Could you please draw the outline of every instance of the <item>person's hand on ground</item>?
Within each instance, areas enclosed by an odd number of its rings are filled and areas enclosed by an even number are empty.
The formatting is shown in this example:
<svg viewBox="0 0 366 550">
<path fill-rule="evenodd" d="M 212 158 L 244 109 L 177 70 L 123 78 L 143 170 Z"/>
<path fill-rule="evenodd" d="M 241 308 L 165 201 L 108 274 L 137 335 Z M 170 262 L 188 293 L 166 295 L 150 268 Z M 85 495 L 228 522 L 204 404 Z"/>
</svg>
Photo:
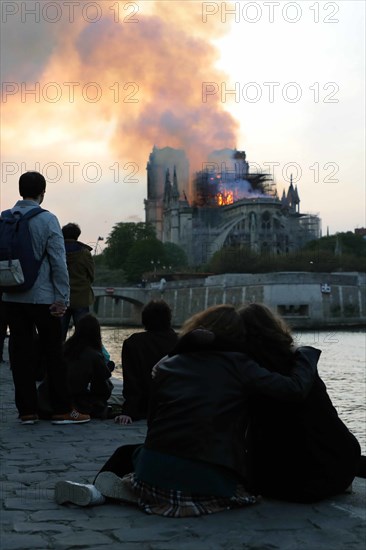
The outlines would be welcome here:
<svg viewBox="0 0 366 550">
<path fill-rule="evenodd" d="M 132 423 L 132 419 L 130 416 L 126 415 L 119 415 L 114 418 L 114 422 L 120 424 L 125 425 L 130 424 Z"/>
</svg>

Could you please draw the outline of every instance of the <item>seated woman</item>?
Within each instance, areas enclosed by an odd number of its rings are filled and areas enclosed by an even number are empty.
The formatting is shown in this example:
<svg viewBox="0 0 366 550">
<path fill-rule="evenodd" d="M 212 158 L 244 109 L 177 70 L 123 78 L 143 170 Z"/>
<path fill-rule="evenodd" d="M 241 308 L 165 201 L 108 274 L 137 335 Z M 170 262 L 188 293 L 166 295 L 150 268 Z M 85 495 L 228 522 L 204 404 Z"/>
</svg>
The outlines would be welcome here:
<svg viewBox="0 0 366 550">
<path fill-rule="evenodd" d="M 107 364 L 102 344 L 100 325 L 98 319 L 91 314 L 87 314 L 77 322 L 73 335 L 64 343 L 64 357 L 67 363 L 69 392 L 72 402 L 77 409 L 96 418 L 106 418 L 107 412 L 107 402 L 111 394 L 114 385 L 110 382 L 111 371 Z M 44 410 L 47 400 L 47 381 L 45 380 L 38 389 L 40 407 Z"/>
<path fill-rule="evenodd" d="M 339 417 L 327 392 L 326 386 L 317 372 L 314 383 L 306 399 L 302 402 L 286 406 L 269 396 L 257 396 L 250 401 L 250 428 L 247 432 L 247 455 L 250 459 L 250 487 L 260 494 L 282 499 L 305 502 L 316 501 L 345 491 L 361 468 L 359 443 Z M 283 320 L 262 304 L 251 303 L 239 310 L 247 334 L 246 349 L 252 358 L 270 371 L 288 375 L 294 367 L 293 340 L 290 330 Z"/>
<path fill-rule="evenodd" d="M 161 361 L 154 381 L 145 443 L 137 449 L 130 464 L 126 459 L 126 447 L 120 447 L 108 461 L 97 476 L 93 487 L 67 482 L 59 482 L 54 489 L 57 503 L 73 502 L 77 504 L 90 504 L 101 496 L 135 501 L 147 513 L 173 517 L 197 516 L 255 503 L 256 498 L 246 491 L 247 476 L 246 461 L 243 437 L 248 425 L 248 401 L 251 394 L 258 393 L 274 396 L 280 400 L 297 401 L 305 398 L 313 382 L 319 351 L 307 346 L 295 352 L 296 365 L 288 377 L 272 373 L 258 365 L 245 354 L 188 347 L 185 352 L 183 338 L 193 330 L 204 327 L 210 330 L 209 341 L 216 335 L 243 340 L 243 329 L 240 317 L 233 306 L 222 305 L 210 308 L 188 320 L 182 331 L 183 339 L 178 343 L 179 353 Z M 127 475 L 128 469 L 135 471 Z"/>
</svg>

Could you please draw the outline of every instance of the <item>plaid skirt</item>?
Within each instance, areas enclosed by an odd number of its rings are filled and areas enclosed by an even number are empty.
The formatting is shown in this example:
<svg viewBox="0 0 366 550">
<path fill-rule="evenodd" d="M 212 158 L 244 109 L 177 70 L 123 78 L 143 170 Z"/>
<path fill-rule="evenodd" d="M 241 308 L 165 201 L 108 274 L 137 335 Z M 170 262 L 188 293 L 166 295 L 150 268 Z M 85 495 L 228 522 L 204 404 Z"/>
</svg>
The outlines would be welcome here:
<svg viewBox="0 0 366 550">
<path fill-rule="evenodd" d="M 257 502 L 257 498 L 251 495 L 240 485 L 237 486 L 235 494 L 231 497 L 209 496 L 198 495 L 186 493 L 174 489 L 168 490 L 153 486 L 141 481 L 135 477 L 135 473 L 130 473 L 123 477 L 125 483 L 134 492 L 138 499 L 138 505 L 145 513 L 177 518 L 180 517 L 188 517 L 205 515 L 225 510 L 247 506 Z"/>
</svg>

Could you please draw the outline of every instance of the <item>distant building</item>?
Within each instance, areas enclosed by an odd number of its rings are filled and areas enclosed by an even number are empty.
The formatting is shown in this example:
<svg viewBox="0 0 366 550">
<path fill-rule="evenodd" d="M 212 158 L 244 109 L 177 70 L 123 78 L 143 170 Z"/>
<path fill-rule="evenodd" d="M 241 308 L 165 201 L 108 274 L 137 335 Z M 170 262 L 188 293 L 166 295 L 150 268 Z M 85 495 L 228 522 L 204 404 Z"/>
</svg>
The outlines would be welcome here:
<svg viewBox="0 0 366 550">
<path fill-rule="evenodd" d="M 154 146 L 147 164 L 147 198 L 145 202 L 146 222 L 150 222 L 155 228 L 157 236 L 160 240 L 177 244 L 185 250 L 191 265 L 206 263 L 216 251 L 228 246 L 240 249 L 245 247 L 259 253 L 284 254 L 299 249 L 309 241 L 321 237 L 321 219 L 316 215 L 300 213 L 300 200 L 297 187 L 292 184 L 292 177 L 287 192 L 283 191 L 282 198 L 278 197 L 276 187 L 269 175 L 250 173 L 245 152 L 229 149 L 212 152 L 202 170 L 190 179 L 189 162 L 183 150 L 178 150 L 168 147 L 160 149 Z"/>
</svg>

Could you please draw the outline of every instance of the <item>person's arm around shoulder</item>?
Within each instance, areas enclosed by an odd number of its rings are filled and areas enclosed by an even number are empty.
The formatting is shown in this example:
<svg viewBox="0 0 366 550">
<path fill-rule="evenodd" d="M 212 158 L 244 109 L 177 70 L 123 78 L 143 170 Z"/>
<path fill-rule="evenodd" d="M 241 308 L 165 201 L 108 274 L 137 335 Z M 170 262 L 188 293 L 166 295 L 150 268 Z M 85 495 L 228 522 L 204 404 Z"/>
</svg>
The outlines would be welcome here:
<svg viewBox="0 0 366 550">
<path fill-rule="evenodd" d="M 169 355 L 166 355 L 160 359 L 153 367 L 151 373 L 152 379 L 154 379 L 158 376 L 159 372 L 160 365 L 166 360 L 169 358 Z"/>
<path fill-rule="evenodd" d="M 312 387 L 317 370 L 317 365 L 321 352 L 320 350 L 309 346 L 298 347 L 294 352 L 294 366 L 287 377 L 278 373 L 269 371 L 261 366 L 251 359 L 247 360 L 243 373 L 244 379 L 244 383 L 250 388 L 263 394 L 283 400 L 296 402 L 305 399 Z"/>
</svg>

